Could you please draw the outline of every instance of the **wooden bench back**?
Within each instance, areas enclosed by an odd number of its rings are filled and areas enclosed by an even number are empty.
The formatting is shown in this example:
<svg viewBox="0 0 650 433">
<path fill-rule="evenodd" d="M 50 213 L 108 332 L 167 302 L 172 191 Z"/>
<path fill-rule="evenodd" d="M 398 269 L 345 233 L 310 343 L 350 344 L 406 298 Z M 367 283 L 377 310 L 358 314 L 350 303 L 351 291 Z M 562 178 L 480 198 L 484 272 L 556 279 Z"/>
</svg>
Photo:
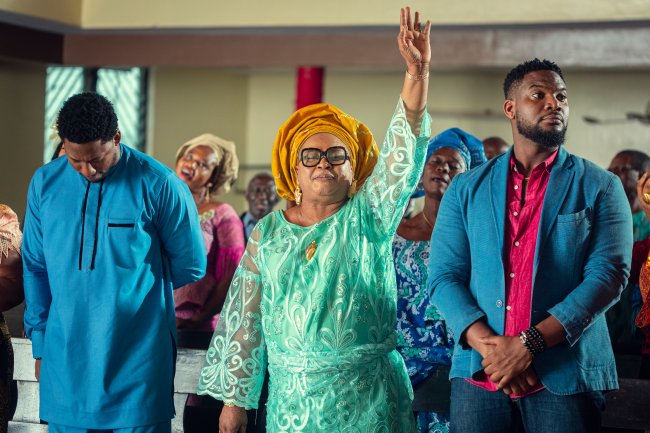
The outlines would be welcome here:
<svg viewBox="0 0 650 433">
<path fill-rule="evenodd" d="M 607 394 L 607 405 L 603 417 L 603 426 L 643 430 L 650 433 L 650 381 L 620 378 L 620 390 Z M 46 432 L 46 426 L 39 424 L 38 408 L 39 404 L 38 385 L 34 376 L 34 362 L 31 351 L 31 341 L 13 338 L 12 342 L 15 354 L 14 378 L 18 381 L 18 404 L 11 427 L 12 433 L 31 433 Z M 177 416 L 172 420 L 172 433 L 182 433 L 184 405 L 188 394 L 195 392 L 205 355 L 205 350 L 187 349 L 179 349 L 174 384 L 174 404 Z M 437 401 L 434 397 L 428 398 L 422 396 L 414 403 L 418 410 L 425 410 Z M 429 393 L 436 394 L 433 388 Z"/>
<path fill-rule="evenodd" d="M 47 432 L 46 426 L 40 424 L 39 413 L 39 385 L 34 376 L 34 362 L 31 350 L 31 342 L 26 339 L 11 338 L 14 350 L 14 378 L 18 383 L 18 402 L 15 414 L 10 429 L 12 433 L 26 433 Z M 188 394 L 195 393 L 200 373 L 205 357 L 205 351 L 193 349 L 179 349 L 176 364 L 176 373 L 174 381 L 174 403 L 176 415 L 172 421 L 172 433 L 183 433 L 183 415 L 185 402 Z"/>
</svg>

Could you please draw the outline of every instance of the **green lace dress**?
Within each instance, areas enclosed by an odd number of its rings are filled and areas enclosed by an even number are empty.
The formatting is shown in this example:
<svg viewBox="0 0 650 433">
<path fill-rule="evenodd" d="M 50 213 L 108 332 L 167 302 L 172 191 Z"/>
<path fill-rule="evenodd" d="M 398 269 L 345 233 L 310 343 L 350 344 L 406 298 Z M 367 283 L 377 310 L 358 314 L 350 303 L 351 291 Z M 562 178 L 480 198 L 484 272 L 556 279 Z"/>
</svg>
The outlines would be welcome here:
<svg viewBox="0 0 650 433">
<path fill-rule="evenodd" d="M 431 120 L 426 114 L 417 137 L 412 134 L 401 99 L 390 125 L 375 169 L 360 191 L 334 215 L 312 226 L 303 227 L 287 222 L 282 211 L 276 211 L 259 222 L 253 232 L 235 275 L 208 351 L 197 392 L 247 408 L 256 408 L 267 365 L 270 377 L 267 422 L 267 432 L 307 432 L 394 433 L 415 431 L 411 402 L 413 394 L 403 360 L 396 350 L 396 286 L 391 243 L 404 209 L 422 173 Z M 317 247 L 310 260 L 305 253 L 312 241 Z"/>
</svg>

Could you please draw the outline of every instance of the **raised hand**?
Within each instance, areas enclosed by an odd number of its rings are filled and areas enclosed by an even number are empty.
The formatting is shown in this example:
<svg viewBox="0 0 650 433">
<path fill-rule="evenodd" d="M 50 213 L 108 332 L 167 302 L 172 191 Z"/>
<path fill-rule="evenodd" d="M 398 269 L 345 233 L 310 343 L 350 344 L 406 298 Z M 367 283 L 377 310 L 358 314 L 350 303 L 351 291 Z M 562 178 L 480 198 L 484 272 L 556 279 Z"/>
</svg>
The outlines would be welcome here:
<svg viewBox="0 0 650 433">
<path fill-rule="evenodd" d="M 418 75 L 423 71 L 428 69 L 431 57 L 430 36 L 430 29 L 431 25 L 428 19 L 423 30 L 419 12 L 415 12 L 414 19 L 412 22 L 410 7 L 400 8 L 400 31 L 397 38 L 398 45 L 400 52 L 406 63 L 408 72 L 414 75 Z"/>
</svg>

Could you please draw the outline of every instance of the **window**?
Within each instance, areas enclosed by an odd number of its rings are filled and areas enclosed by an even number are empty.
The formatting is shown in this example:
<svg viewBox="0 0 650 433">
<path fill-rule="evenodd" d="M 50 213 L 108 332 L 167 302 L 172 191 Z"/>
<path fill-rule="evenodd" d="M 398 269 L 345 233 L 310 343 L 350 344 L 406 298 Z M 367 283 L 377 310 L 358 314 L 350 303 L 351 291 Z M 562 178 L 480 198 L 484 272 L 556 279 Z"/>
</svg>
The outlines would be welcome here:
<svg viewBox="0 0 650 433">
<path fill-rule="evenodd" d="M 46 85 L 45 132 L 44 162 L 48 162 L 60 140 L 52 128 L 59 110 L 67 98 L 83 91 L 96 91 L 109 99 L 113 104 L 117 115 L 123 143 L 141 151 L 145 151 L 147 108 L 147 87 L 148 71 L 143 68 L 96 68 L 86 69 L 79 67 L 49 67 L 47 71 Z"/>
</svg>

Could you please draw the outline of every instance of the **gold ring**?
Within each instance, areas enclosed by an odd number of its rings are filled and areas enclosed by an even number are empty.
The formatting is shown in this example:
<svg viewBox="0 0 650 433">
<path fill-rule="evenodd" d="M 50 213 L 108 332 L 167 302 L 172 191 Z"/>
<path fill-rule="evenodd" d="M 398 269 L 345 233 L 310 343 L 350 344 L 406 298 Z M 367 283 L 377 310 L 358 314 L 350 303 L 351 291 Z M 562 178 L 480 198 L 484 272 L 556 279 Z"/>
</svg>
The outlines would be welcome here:
<svg viewBox="0 0 650 433">
<path fill-rule="evenodd" d="M 650 205 L 650 193 L 644 193 L 643 196 L 643 200 L 646 204 Z"/>
</svg>

